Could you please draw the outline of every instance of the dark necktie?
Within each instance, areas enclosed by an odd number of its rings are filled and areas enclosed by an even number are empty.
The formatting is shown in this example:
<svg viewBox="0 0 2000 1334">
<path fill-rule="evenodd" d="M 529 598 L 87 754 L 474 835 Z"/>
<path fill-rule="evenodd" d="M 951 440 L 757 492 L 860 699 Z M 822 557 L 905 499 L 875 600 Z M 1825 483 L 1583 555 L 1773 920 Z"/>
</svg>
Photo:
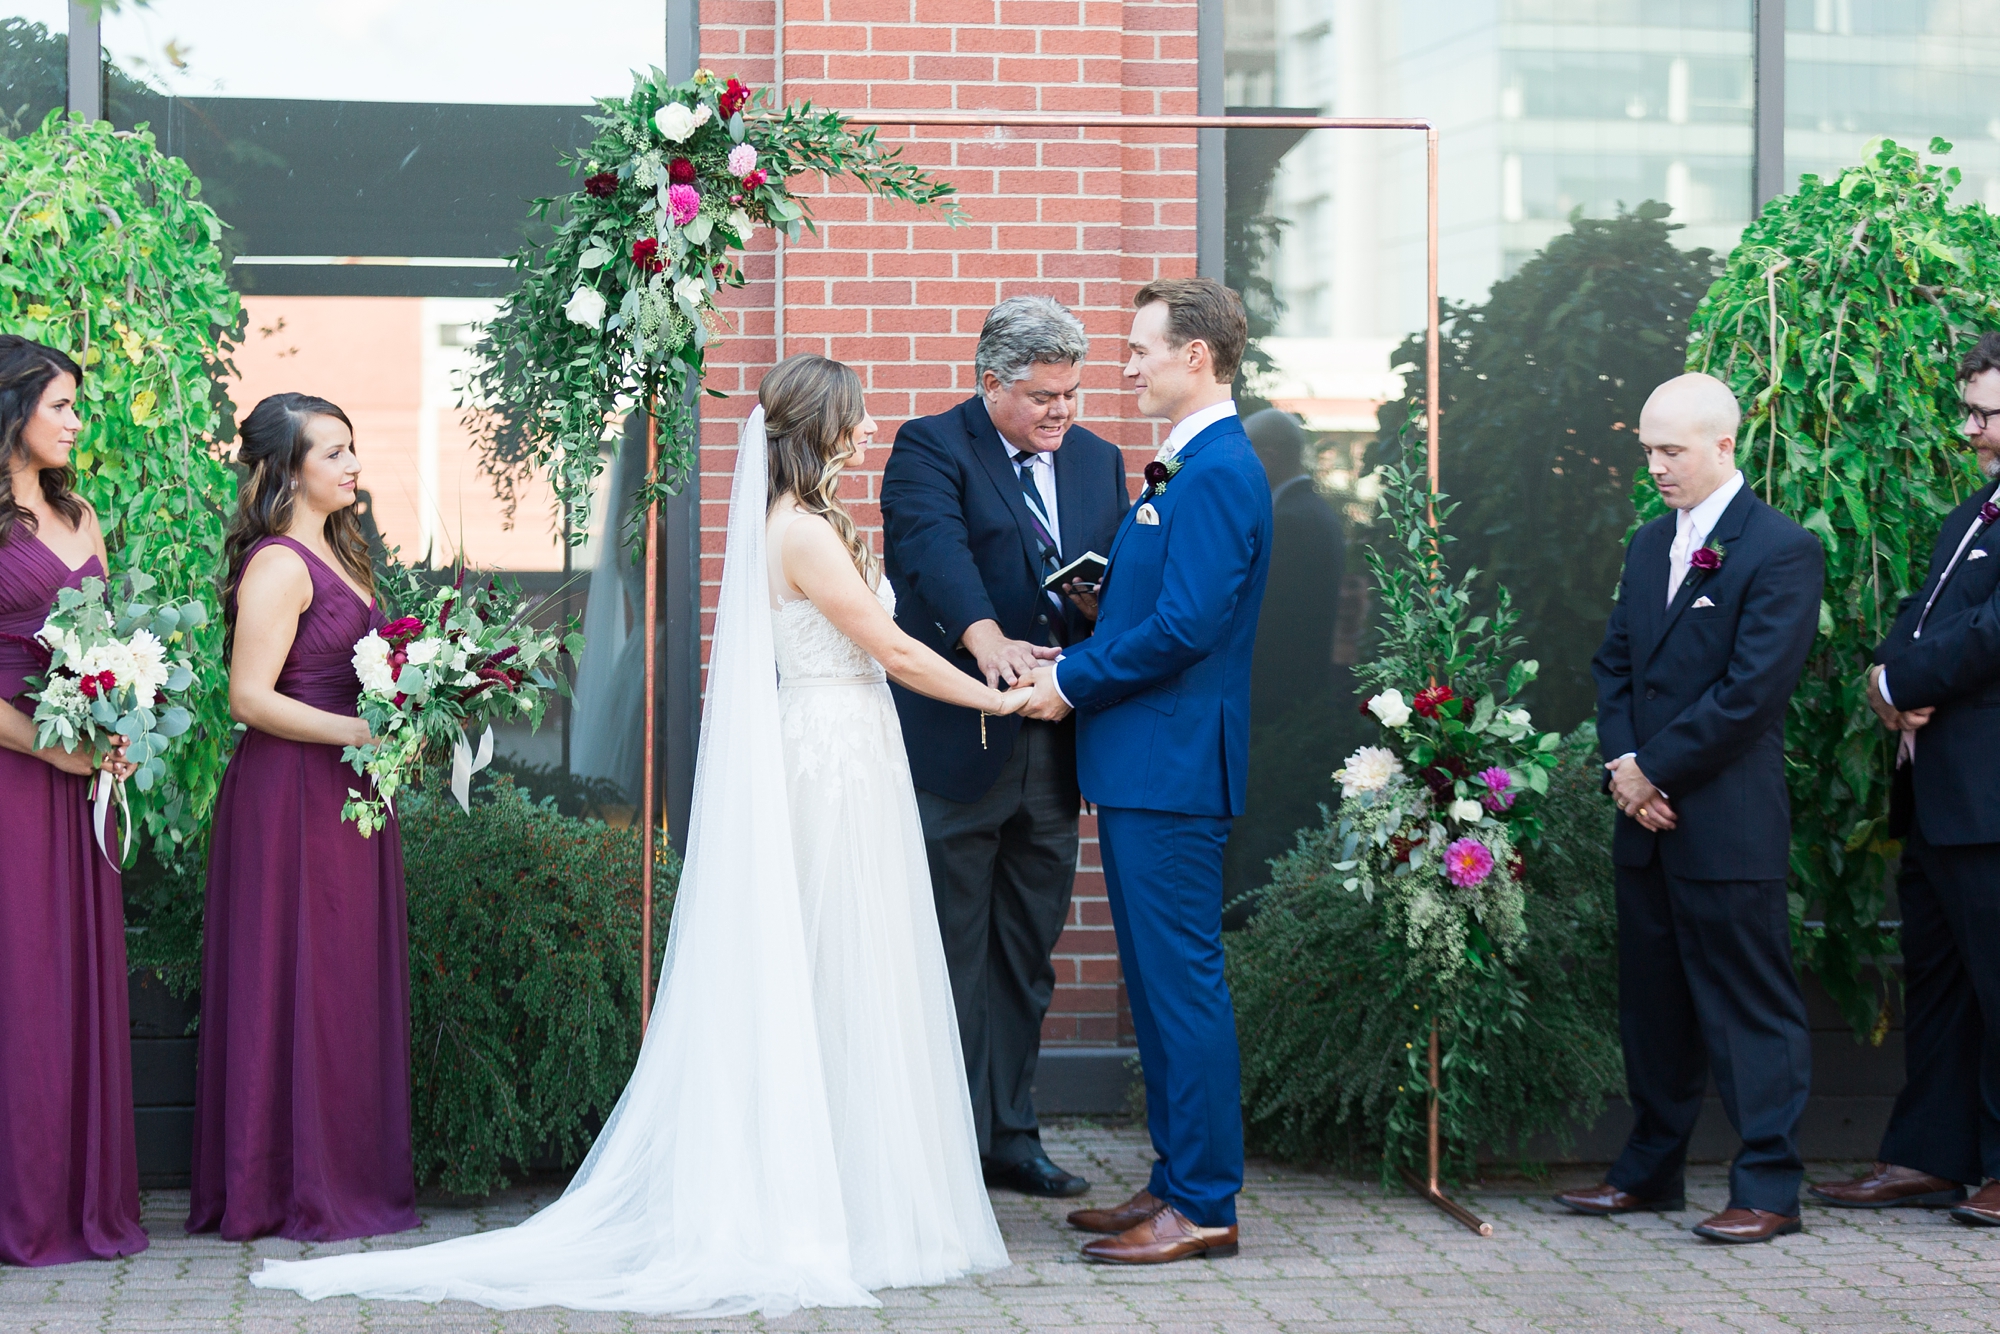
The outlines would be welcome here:
<svg viewBox="0 0 2000 1334">
<path fill-rule="evenodd" d="M 1033 475 L 1034 451 L 1020 450 L 1013 454 L 1015 468 L 1029 512 L 1034 533 L 1041 550 L 1041 577 L 1045 578 L 1057 569 L 1060 558 L 1060 546 L 1049 522 L 1042 498 Z M 1049 625 L 1052 637 L 1058 645 L 1066 642 L 1064 612 L 1064 605 L 1060 595 L 1051 590 L 1044 590 L 1044 596 L 1049 606 Z"/>
</svg>

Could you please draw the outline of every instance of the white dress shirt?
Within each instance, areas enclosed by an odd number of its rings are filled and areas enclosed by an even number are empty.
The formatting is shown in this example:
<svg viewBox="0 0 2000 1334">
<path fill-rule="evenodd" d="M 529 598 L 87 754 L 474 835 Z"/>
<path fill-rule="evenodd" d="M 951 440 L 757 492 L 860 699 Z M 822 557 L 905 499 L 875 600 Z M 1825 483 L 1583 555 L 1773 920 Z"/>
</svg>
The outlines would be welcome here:
<svg viewBox="0 0 2000 1334">
<path fill-rule="evenodd" d="M 1671 547 L 1667 602 L 1670 607 L 1690 570 L 1692 553 L 1704 546 L 1717 521 L 1744 484 L 1743 474 L 1738 469 L 1709 496 L 1693 507 L 1677 511 L 1676 536 Z"/>
<path fill-rule="evenodd" d="M 1046 517 L 1049 534 L 1056 541 L 1059 551 L 1062 546 L 1055 477 L 1055 451 L 1033 453 L 1023 462 L 1028 466 Z M 1014 463 L 1014 457 L 1022 451 L 1007 441 L 1010 463 L 1018 472 L 1019 464 Z"/>
<path fill-rule="evenodd" d="M 1236 403 L 1231 398 L 1198 410 L 1173 425 L 1166 440 L 1156 455 L 1156 462 L 1169 462 L 1202 431 L 1215 423 L 1237 415 Z M 1051 678 L 1058 694 L 1067 706 L 1071 702 L 1060 686 L 1058 658 L 1057 669 L 1052 672 Z"/>
</svg>

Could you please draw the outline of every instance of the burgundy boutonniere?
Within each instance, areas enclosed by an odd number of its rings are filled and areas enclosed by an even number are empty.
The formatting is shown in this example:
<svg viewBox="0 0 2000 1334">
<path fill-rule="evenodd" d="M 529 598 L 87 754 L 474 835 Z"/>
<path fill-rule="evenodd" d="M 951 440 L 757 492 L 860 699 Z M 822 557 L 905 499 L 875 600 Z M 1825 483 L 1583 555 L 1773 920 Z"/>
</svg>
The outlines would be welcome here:
<svg viewBox="0 0 2000 1334">
<path fill-rule="evenodd" d="M 1165 463 L 1155 459 L 1145 465 L 1142 475 L 1147 485 L 1147 495 L 1157 495 L 1163 493 L 1169 481 L 1175 476 L 1182 466 L 1181 460 L 1177 457 Z"/>
<path fill-rule="evenodd" d="M 1723 561 L 1724 551 L 1719 545 L 1706 545 L 1690 554 L 1690 565 L 1694 569 L 1710 572 L 1719 569 Z"/>
<path fill-rule="evenodd" d="M 1982 505 L 1978 515 L 1979 522 L 1984 526 L 1990 526 L 2000 519 L 2000 506 L 1989 500 Z"/>
</svg>

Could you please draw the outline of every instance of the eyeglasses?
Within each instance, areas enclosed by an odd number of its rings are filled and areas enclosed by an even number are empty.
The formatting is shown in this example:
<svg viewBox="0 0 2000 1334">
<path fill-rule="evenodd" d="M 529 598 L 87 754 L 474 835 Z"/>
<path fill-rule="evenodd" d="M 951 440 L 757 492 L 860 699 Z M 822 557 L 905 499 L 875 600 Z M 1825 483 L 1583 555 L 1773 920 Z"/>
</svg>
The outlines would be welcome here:
<svg viewBox="0 0 2000 1334">
<path fill-rule="evenodd" d="M 1976 430 L 1984 432 L 1995 418 L 2000 418 L 2000 407 L 1984 408 L 1967 402 L 1964 406 L 1970 420 L 1974 423 Z"/>
</svg>

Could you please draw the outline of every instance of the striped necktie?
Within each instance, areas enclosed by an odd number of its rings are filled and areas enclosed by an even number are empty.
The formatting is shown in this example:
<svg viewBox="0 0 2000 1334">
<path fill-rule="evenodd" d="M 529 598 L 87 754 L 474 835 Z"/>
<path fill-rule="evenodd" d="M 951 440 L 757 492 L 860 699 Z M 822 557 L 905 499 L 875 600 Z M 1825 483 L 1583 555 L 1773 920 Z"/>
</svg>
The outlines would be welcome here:
<svg viewBox="0 0 2000 1334">
<path fill-rule="evenodd" d="M 1057 568 L 1060 557 L 1060 544 L 1051 529 L 1044 503 L 1033 474 L 1034 451 L 1019 450 L 1012 457 L 1037 541 L 1041 548 L 1041 577 L 1045 578 Z M 1058 644 L 1066 642 L 1063 600 L 1060 595 L 1051 590 L 1044 590 L 1044 596 L 1050 607 L 1050 631 Z"/>
</svg>

